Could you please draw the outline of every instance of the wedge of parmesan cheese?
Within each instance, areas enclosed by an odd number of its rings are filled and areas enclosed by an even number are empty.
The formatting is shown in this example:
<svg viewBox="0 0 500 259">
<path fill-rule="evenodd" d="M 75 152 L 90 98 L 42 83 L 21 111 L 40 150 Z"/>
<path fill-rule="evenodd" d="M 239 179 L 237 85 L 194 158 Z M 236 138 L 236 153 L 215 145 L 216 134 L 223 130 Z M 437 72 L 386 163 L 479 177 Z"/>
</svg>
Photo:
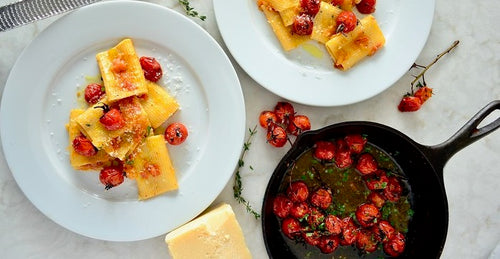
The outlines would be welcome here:
<svg viewBox="0 0 500 259">
<path fill-rule="evenodd" d="M 211 258 L 224 259 L 241 259 L 252 258 L 249 250 L 247 246 L 240 226 L 230 205 L 226 204 L 222 204 L 214 209 L 209 211 L 193 220 L 167 234 L 165 240 L 171 255 L 173 259 Z"/>
</svg>

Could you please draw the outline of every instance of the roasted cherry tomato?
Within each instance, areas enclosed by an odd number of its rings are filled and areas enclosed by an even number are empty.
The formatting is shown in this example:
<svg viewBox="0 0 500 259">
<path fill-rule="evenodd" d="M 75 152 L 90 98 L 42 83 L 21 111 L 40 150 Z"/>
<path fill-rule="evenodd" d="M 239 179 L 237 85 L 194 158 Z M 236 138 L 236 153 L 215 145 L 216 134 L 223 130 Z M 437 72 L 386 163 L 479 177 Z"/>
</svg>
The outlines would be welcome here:
<svg viewBox="0 0 500 259">
<path fill-rule="evenodd" d="M 308 117 L 304 115 L 296 115 L 290 122 L 287 128 L 287 132 L 288 132 L 293 135 L 297 136 L 301 133 L 303 132 L 311 129 L 311 125 L 310 121 Z"/>
<path fill-rule="evenodd" d="M 387 186 L 384 190 L 383 193 L 387 200 L 394 202 L 397 202 L 401 196 L 403 190 L 401 185 L 399 181 L 396 177 L 392 176 L 390 177 L 389 177 Z"/>
<path fill-rule="evenodd" d="M 337 139 L 335 143 L 336 145 L 336 152 L 334 158 L 337 167 L 341 168 L 345 168 L 350 166 L 353 162 L 351 155 L 351 152 L 344 139 Z"/>
<path fill-rule="evenodd" d="M 293 23 L 292 26 L 292 31 L 294 34 L 301 35 L 309 35 L 312 33 L 313 27 L 313 20 L 311 16 L 308 14 L 304 13 L 300 15 L 299 15 L 295 18 Z"/>
<path fill-rule="evenodd" d="M 268 143 L 275 147 L 283 147 L 286 143 L 288 138 L 287 137 L 286 130 L 282 128 L 282 127 L 278 125 L 273 125 L 275 126 L 272 126 L 268 129 L 266 138 Z"/>
<path fill-rule="evenodd" d="M 382 208 L 385 203 L 385 197 L 381 194 L 377 192 L 372 192 L 368 195 L 367 200 L 370 202 L 378 208 Z"/>
<path fill-rule="evenodd" d="M 431 98 L 433 93 L 433 89 L 429 87 L 425 86 L 423 86 L 419 88 L 418 89 L 414 94 L 414 96 L 420 99 L 422 104 L 430 98 Z"/>
<path fill-rule="evenodd" d="M 188 136 L 188 131 L 185 125 L 181 123 L 177 122 L 175 122 L 167 126 L 164 133 L 164 137 L 167 142 L 172 145 L 179 145 L 183 143 L 186 139 Z"/>
<path fill-rule="evenodd" d="M 323 188 L 319 188 L 311 194 L 310 200 L 311 204 L 318 207 L 318 208 L 325 209 L 329 207 L 331 205 L 332 201 L 332 195 L 330 190 L 328 189 Z"/>
<path fill-rule="evenodd" d="M 295 218 L 300 219 L 304 218 L 304 217 L 310 213 L 310 209 L 308 203 L 304 202 L 300 202 L 300 203 L 294 203 L 290 210 L 290 215 Z"/>
<path fill-rule="evenodd" d="M 342 231 L 342 235 L 339 241 L 341 245 L 346 246 L 354 244 L 356 242 L 357 234 L 359 230 L 359 229 L 354 222 L 354 221 L 351 217 L 347 217 L 343 219 L 342 218 L 343 226 Z"/>
<path fill-rule="evenodd" d="M 381 190 L 386 189 L 389 183 L 389 179 L 386 174 L 385 171 L 381 170 L 377 170 L 377 171 L 369 176 L 365 181 L 367 188 L 373 191 L 374 190 Z"/>
<path fill-rule="evenodd" d="M 419 110 L 421 108 L 422 102 L 420 98 L 413 96 L 406 96 L 404 97 L 403 97 L 398 106 L 398 110 L 402 112 L 411 112 Z"/>
<path fill-rule="evenodd" d="M 361 250 L 367 253 L 370 253 L 374 252 L 377 248 L 377 243 L 378 243 L 375 237 L 373 232 L 367 229 L 362 229 L 358 232 L 356 240 L 356 247 Z"/>
<path fill-rule="evenodd" d="M 355 154 L 358 154 L 362 152 L 367 142 L 366 138 L 359 134 L 351 134 L 346 136 L 345 135 L 344 139 L 348 146 L 351 152 Z"/>
<path fill-rule="evenodd" d="M 304 12 L 305 13 L 306 13 L 313 17 L 314 16 L 317 14 L 320 8 L 320 0 L 300 0 L 300 4 Z"/>
<path fill-rule="evenodd" d="M 317 231 L 307 231 L 309 232 L 304 232 L 302 233 L 302 237 L 306 243 L 307 243 L 313 246 L 317 246 L 319 244 L 320 238 L 322 235 Z"/>
<path fill-rule="evenodd" d="M 278 102 L 275 107 L 274 109 L 274 113 L 275 113 L 278 119 L 278 123 L 284 125 L 288 126 L 289 122 L 292 121 L 294 116 L 295 116 L 295 112 L 294 108 L 292 104 L 288 102 Z"/>
<path fill-rule="evenodd" d="M 302 228 L 299 221 L 297 219 L 291 218 L 287 218 L 282 221 L 282 226 L 281 224 L 282 231 L 288 238 L 293 239 L 294 239 L 302 234 L 301 233 Z"/>
<path fill-rule="evenodd" d="M 343 11 L 337 16 L 336 20 L 337 26 L 337 32 L 347 33 L 351 31 L 356 27 L 357 23 L 357 18 L 355 14 L 353 12 L 349 11 Z"/>
<path fill-rule="evenodd" d="M 293 202 L 289 199 L 283 195 L 278 195 L 273 201 L 273 211 L 275 215 L 281 218 L 285 218 L 288 216 L 293 205 Z"/>
<path fill-rule="evenodd" d="M 339 244 L 339 240 L 338 236 L 330 235 L 328 236 L 322 236 L 319 241 L 318 245 L 317 245 L 321 252 L 325 254 L 329 254 L 332 253 L 338 248 Z"/>
<path fill-rule="evenodd" d="M 336 150 L 334 143 L 333 143 L 329 141 L 318 141 L 315 143 L 314 152 L 314 157 L 315 157 L 321 160 L 328 161 L 332 161 L 335 155 L 335 148 Z"/>
<path fill-rule="evenodd" d="M 103 116 L 99 120 L 102 125 L 108 130 L 111 131 L 120 129 L 124 127 L 125 125 L 125 121 L 122 114 L 120 110 L 116 108 L 110 108 L 109 110 L 104 112 Z"/>
<path fill-rule="evenodd" d="M 95 83 L 94 83 L 87 85 L 84 92 L 84 96 L 85 100 L 88 104 L 92 105 L 96 103 L 104 96 L 105 92 L 105 90 L 103 86 L 99 84 Z"/>
<path fill-rule="evenodd" d="M 162 76 L 162 70 L 161 66 L 158 61 L 154 58 L 150 57 L 144 57 L 144 56 L 140 58 L 140 63 L 142 68 L 144 72 L 144 75 L 146 79 L 153 82 L 157 82 Z"/>
<path fill-rule="evenodd" d="M 405 245 L 405 239 L 404 235 L 399 232 L 397 232 L 389 241 L 385 242 L 384 242 L 383 246 L 384 252 L 391 256 L 395 257 L 400 255 L 404 251 Z"/>
<path fill-rule="evenodd" d="M 337 6 L 341 6 L 339 5 L 343 4 L 344 0 L 332 0 L 331 3 L 332 5 Z"/>
<path fill-rule="evenodd" d="M 376 0 L 361 0 L 356 6 L 359 12 L 363 14 L 370 14 L 375 12 L 375 10 Z"/>
<path fill-rule="evenodd" d="M 72 146 L 75 152 L 83 156 L 84 156 L 88 157 L 93 156 L 97 153 L 97 149 L 93 145 L 89 139 L 82 135 L 78 135 L 72 142 Z"/>
<path fill-rule="evenodd" d="M 259 123 L 263 128 L 268 129 L 272 126 L 270 125 L 274 125 L 276 124 L 278 119 L 276 115 L 273 111 L 262 111 L 259 117 Z"/>
<path fill-rule="evenodd" d="M 356 168 L 361 174 L 366 175 L 372 174 L 378 170 L 378 164 L 374 157 L 370 154 L 368 153 L 365 153 L 361 154 L 357 161 Z"/>
<path fill-rule="evenodd" d="M 318 209 L 314 207 L 311 207 L 310 212 L 310 213 L 307 218 L 307 222 L 312 229 L 317 229 L 320 225 L 324 223 L 325 217 L 324 213 Z"/>
<path fill-rule="evenodd" d="M 342 233 L 342 227 L 343 223 L 341 219 L 334 215 L 329 214 L 325 219 L 325 227 L 328 232 L 333 235 L 337 235 L 341 233 Z"/>
<path fill-rule="evenodd" d="M 370 227 L 374 225 L 379 219 L 381 215 L 379 210 L 375 205 L 366 203 L 359 206 L 358 207 L 355 213 L 356 217 L 357 220 L 362 227 Z"/>
<path fill-rule="evenodd" d="M 391 239 L 395 235 L 396 231 L 392 225 L 387 221 L 383 220 L 380 220 L 376 226 L 373 227 L 377 229 L 378 228 L 380 236 L 379 234 L 380 240 L 378 241 L 382 241 L 385 242 Z"/>
<path fill-rule="evenodd" d="M 292 202 L 297 203 L 303 202 L 307 201 L 309 194 L 309 190 L 306 184 L 302 181 L 295 181 L 290 184 L 286 191 L 288 197 Z"/>
<path fill-rule="evenodd" d="M 119 185 L 124 182 L 124 176 L 125 174 L 121 166 L 110 166 L 104 168 L 100 171 L 99 178 L 100 182 L 104 185 L 106 190 Z"/>
</svg>

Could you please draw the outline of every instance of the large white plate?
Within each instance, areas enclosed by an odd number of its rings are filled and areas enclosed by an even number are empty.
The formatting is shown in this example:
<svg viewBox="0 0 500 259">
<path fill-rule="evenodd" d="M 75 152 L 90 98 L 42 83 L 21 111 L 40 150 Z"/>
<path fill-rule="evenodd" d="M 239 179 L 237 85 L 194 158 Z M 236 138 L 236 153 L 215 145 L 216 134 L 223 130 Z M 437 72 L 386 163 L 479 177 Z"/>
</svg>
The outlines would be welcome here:
<svg viewBox="0 0 500 259">
<path fill-rule="evenodd" d="M 236 60 L 251 77 L 264 87 L 283 98 L 300 103 L 317 106 L 337 106 L 355 103 L 372 97 L 388 88 L 406 72 L 417 58 L 425 43 L 429 33 L 433 18 L 435 0 L 386 0 L 377 2 L 377 9 L 374 14 L 386 38 L 386 45 L 372 57 L 367 58 L 348 71 L 343 72 L 333 68 L 332 61 L 323 46 L 317 45 L 323 54 L 323 58 L 315 58 L 301 47 L 287 53 L 283 51 L 264 15 L 258 8 L 255 0 L 240 0 L 236 1 L 214 0 L 214 6 L 217 22 L 223 38 L 229 50 Z"/>
<path fill-rule="evenodd" d="M 12 69 L 3 94 L 1 109 L 1 133 L 3 148 L 8 164 L 20 188 L 36 207 L 55 222 L 77 233 L 93 238 L 116 241 L 129 241 L 145 239 L 163 234 L 188 221 L 207 208 L 221 191 L 232 175 L 242 147 L 245 129 L 245 116 L 243 96 L 237 76 L 229 60 L 220 47 L 203 29 L 182 15 L 158 5 L 128 1 L 95 4 L 81 9 L 59 19 L 39 35 L 24 51 Z M 67 153 L 68 139 L 65 128 L 71 108 L 78 107 L 76 95 L 77 89 L 85 86 L 85 76 L 99 75 L 95 54 L 113 46 L 126 36 L 133 39 L 139 56 L 153 56 L 159 59 L 165 73 L 160 84 L 165 85 L 180 103 L 181 108 L 170 121 L 180 121 L 187 125 L 190 135 L 186 142 L 179 146 L 168 146 L 176 170 L 180 189 L 146 201 L 138 201 L 135 181 L 129 180 L 119 186 L 106 191 L 99 182 L 97 173 L 75 171 L 70 166 Z"/>
</svg>

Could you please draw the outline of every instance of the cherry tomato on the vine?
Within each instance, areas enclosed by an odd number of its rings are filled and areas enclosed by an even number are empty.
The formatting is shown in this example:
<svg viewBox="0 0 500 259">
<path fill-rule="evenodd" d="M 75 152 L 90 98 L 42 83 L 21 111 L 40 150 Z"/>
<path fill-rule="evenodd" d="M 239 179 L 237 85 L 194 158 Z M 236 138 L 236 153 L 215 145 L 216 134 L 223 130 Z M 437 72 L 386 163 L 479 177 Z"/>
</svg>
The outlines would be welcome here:
<svg viewBox="0 0 500 259">
<path fill-rule="evenodd" d="M 297 115 L 293 117 L 293 120 L 291 120 L 287 128 L 287 131 L 291 134 L 297 136 L 301 133 L 303 132 L 311 129 L 311 125 L 308 117 L 304 115 Z"/>
<path fill-rule="evenodd" d="M 276 115 L 273 111 L 263 111 L 259 116 L 259 122 L 260 126 L 266 129 L 267 129 L 272 125 L 276 124 L 278 120 L 278 119 Z"/>
<path fill-rule="evenodd" d="M 185 125 L 181 123 L 177 122 L 175 122 L 167 126 L 164 133 L 164 137 L 167 142 L 172 145 L 178 145 L 184 142 L 188 136 L 188 131 Z"/>
<path fill-rule="evenodd" d="M 286 144 L 287 140 L 287 137 L 286 130 L 281 127 L 282 126 L 274 125 L 276 126 L 271 126 L 271 127 L 267 132 L 267 139 L 268 143 L 275 147 L 282 147 Z"/>
<path fill-rule="evenodd" d="M 420 98 L 413 96 L 406 96 L 404 97 L 403 97 L 398 106 L 398 110 L 402 112 L 411 112 L 419 110 L 421 108 L 422 102 Z"/>
</svg>

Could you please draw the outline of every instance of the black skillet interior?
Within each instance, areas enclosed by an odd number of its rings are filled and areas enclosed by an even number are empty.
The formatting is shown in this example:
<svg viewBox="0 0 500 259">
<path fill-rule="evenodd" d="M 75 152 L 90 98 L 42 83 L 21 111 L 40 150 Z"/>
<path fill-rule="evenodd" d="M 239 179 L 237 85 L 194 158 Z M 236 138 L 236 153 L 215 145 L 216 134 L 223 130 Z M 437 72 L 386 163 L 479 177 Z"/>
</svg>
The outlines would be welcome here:
<svg viewBox="0 0 500 259">
<path fill-rule="evenodd" d="M 306 132 L 299 136 L 293 146 L 280 162 L 274 172 L 266 189 L 262 211 L 262 219 L 264 239 L 268 253 L 271 258 L 303 258 L 319 249 L 313 247 L 295 243 L 281 234 L 278 218 L 273 213 L 272 202 L 275 196 L 281 192 L 280 187 L 287 170 L 301 154 L 312 147 L 317 140 L 329 140 L 342 137 L 352 133 L 366 134 L 369 142 L 388 153 L 399 165 L 408 179 L 412 195 L 412 208 L 415 212 L 409 225 L 409 231 L 406 235 L 407 240 L 405 251 L 400 258 L 438 258 L 442 251 L 446 237 L 448 224 L 448 210 L 447 199 L 443 185 L 442 172 L 437 172 L 421 150 L 420 145 L 401 133 L 389 127 L 380 124 L 369 122 L 348 122 L 331 125 L 319 130 Z M 334 252 L 333 256 L 337 257 L 339 255 L 350 256 L 354 253 L 352 249 L 343 247 Z M 332 258 L 332 254 L 326 256 L 316 252 L 312 258 Z M 363 258 L 378 258 L 371 254 L 362 255 L 354 254 Z M 442 171 L 442 168 L 436 169 Z"/>
</svg>

